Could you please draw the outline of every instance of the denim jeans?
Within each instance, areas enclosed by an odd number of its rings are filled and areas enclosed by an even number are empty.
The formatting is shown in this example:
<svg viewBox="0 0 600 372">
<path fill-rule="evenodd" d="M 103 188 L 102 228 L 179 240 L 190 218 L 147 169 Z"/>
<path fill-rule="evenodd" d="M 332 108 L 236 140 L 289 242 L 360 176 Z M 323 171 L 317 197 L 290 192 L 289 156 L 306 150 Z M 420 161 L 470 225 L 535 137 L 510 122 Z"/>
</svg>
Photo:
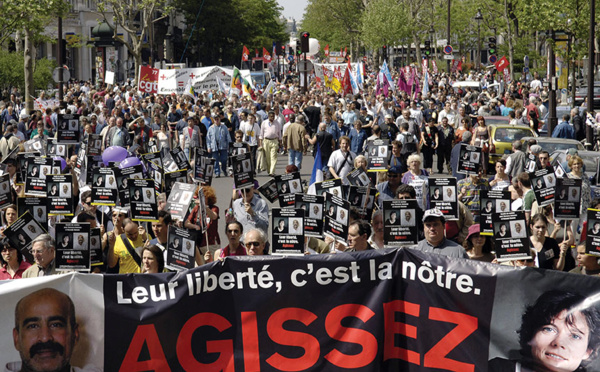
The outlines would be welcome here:
<svg viewBox="0 0 600 372">
<path fill-rule="evenodd" d="M 299 170 L 301 169 L 301 166 L 303 154 L 301 151 L 294 150 L 292 149 L 288 149 L 289 159 L 288 163 L 291 165 L 296 165 Z"/>
<path fill-rule="evenodd" d="M 215 176 L 221 175 L 221 171 L 224 175 L 227 175 L 226 168 L 227 170 L 227 160 L 228 150 L 217 150 L 219 151 L 214 151 L 212 152 L 212 156 L 215 160 L 215 166 L 214 170 Z M 219 168 L 219 164 L 220 162 L 221 166 Z"/>
</svg>

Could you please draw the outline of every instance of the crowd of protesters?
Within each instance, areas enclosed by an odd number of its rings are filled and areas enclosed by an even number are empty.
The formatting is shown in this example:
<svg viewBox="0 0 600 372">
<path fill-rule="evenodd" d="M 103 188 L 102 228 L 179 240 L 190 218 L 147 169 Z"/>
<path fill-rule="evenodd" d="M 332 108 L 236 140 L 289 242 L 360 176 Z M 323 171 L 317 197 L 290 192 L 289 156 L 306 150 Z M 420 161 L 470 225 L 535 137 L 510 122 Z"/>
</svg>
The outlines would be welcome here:
<svg viewBox="0 0 600 372">
<path fill-rule="evenodd" d="M 265 95 L 257 91 L 256 99 L 217 91 L 198 92 L 197 96 L 140 94 L 135 86 L 125 85 L 95 87 L 88 83 L 70 83 L 65 88 L 64 100 L 60 105 L 32 111 L 24 109 L 23 98 L 16 89 L 5 92 L 0 113 L 2 161 L 11 177 L 13 203 L 3 210 L 3 230 L 17 219 L 16 197 L 24 197 L 22 184 L 15 183 L 16 161 L 8 155 L 27 140 L 54 138 L 59 114 L 80 114 L 82 139 L 87 134 L 101 134 L 102 149 L 117 145 L 133 150 L 134 155 L 148 153 L 151 140 L 164 152 L 179 145 L 193 165 L 193 148 L 201 147 L 216 160 L 214 173 L 217 178 L 231 176 L 227 160 L 231 143 L 243 142 L 254 156 L 257 175 L 275 176 L 277 162 L 286 162 L 288 172 L 303 170 L 303 158 L 320 150 L 325 179 L 341 178 L 346 185 L 346 177 L 353 169 L 361 167 L 368 171 L 366 145 L 374 139 L 387 139 L 390 143 L 389 170 L 377 174 L 378 201 L 394 199 L 417 199 L 420 207 L 421 240 L 415 249 L 469 259 L 495 261 L 493 239 L 480 235 L 480 190 L 510 190 L 512 197 L 511 210 L 525 210 L 531 232 L 531 258 L 509 263 L 596 275 L 600 272 L 597 262 L 585 255 L 580 234 L 586 218 L 570 223 L 554 219 L 551 208 L 537 206 L 523 158 L 528 152 L 544 163 L 547 153 L 534 143 L 514 142 L 512 154 L 492 164 L 487 156 L 492 146 L 491 134 L 485 118 L 505 115 L 511 125 L 525 125 L 537 132 L 544 127 L 549 93 L 536 74 L 532 81 L 513 82 L 500 91 L 498 84 L 488 90 L 492 77 L 471 72 L 466 74 L 433 74 L 425 94 L 391 90 L 388 95 L 377 94 L 373 75 L 367 78 L 361 94 L 343 96 L 313 83 L 307 93 L 296 83 L 278 84 L 274 94 Z M 168 225 L 174 224 L 183 229 L 198 229 L 198 190 L 187 220 L 175 223 L 164 209 L 169 190 L 158 196 L 159 219 L 147 230 L 132 219 L 128 208 L 91 206 L 90 184 L 72 188 L 77 205 L 73 222 L 98 224 L 102 232 L 103 265 L 93 267 L 93 272 L 122 273 L 155 273 L 165 270 Z M 217 200 L 214 189 L 208 184 L 198 185 L 203 191 L 207 208 L 208 230 L 197 243 L 195 263 L 200 265 L 229 256 L 269 254 L 269 204 L 257 191 L 252 188 L 234 193 L 232 200 Z M 378 207 L 370 216 L 351 210 L 346 240 L 306 238 L 306 253 L 318 254 L 384 248 L 383 216 Z M 31 251 L 35 262 L 25 262 L 19 248 L 3 236 L 0 279 L 11 279 L 55 274 L 56 242 L 51 229 L 56 218 L 48 217 L 48 233 L 35 238 Z M 458 178 L 459 220 L 446 220 L 439 210 L 428 208 L 428 179 L 432 176 Z M 456 173 L 458 155 L 455 150 L 462 142 L 474 145 L 483 149 L 481 172 L 467 176 Z M 600 200 L 591 198 L 589 181 L 582 171 L 583 162 L 576 151 L 568 151 L 568 177 L 583 179 L 582 212 L 589 206 L 599 206 Z M 584 139 L 583 110 L 576 109 L 564 117 L 555 133 L 557 137 Z M 67 172 L 74 172 L 78 146 L 71 145 L 66 156 Z M 477 81 L 481 88 L 451 88 L 455 81 Z M 218 223 L 225 224 L 226 239 L 218 234 Z M 139 247 L 137 261 L 126 246 Z M 49 103 L 44 96 L 36 101 Z"/>
</svg>

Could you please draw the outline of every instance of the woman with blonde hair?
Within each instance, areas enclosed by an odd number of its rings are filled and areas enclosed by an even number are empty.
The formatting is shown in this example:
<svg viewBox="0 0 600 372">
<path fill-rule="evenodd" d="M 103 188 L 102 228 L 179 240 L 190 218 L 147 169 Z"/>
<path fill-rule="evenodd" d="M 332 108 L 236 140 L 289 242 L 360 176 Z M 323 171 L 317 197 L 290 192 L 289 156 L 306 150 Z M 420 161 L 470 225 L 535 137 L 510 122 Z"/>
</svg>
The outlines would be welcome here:
<svg viewBox="0 0 600 372">
<path fill-rule="evenodd" d="M 429 173 L 425 170 L 421 168 L 421 157 L 416 154 L 408 156 L 407 161 L 408 171 L 404 175 L 401 181 L 403 184 L 407 184 L 411 186 L 415 189 L 417 202 L 418 202 L 421 209 L 425 210 L 424 195 L 427 195 L 428 181 Z"/>
</svg>

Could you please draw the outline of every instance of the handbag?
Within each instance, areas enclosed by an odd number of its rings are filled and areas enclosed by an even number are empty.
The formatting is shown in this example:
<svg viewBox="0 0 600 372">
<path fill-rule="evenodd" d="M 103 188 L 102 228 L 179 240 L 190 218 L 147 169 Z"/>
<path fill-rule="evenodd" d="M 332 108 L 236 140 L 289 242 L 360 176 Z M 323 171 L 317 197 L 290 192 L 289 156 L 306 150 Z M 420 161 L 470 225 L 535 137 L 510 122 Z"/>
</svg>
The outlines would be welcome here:
<svg viewBox="0 0 600 372">
<path fill-rule="evenodd" d="M 257 150 L 257 157 L 256 161 L 257 165 L 257 169 L 260 171 L 265 171 L 267 170 L 266 157 L 264 149 L 260 146 Z"/>
</svg>

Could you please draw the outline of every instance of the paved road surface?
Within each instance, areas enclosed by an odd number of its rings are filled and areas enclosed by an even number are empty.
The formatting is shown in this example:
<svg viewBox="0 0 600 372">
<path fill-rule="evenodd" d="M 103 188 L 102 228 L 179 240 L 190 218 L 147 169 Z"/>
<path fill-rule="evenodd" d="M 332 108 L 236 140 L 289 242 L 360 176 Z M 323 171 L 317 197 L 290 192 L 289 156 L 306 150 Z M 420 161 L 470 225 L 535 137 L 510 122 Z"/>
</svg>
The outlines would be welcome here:
<svg viewBox="0 0 600 372">
<path fill-rule="evenodd" d="M 225 232 L 225 214 L 232 196 L 233 186 L 233 177 L 222 177 L 220 178 L 213 178 L 212 186 L 215 190 L 217 198 L 217 204 L 220 208 L 219 233 L 223 247 L 227 244 L 227 240 Z M 302 167 L 300 171 L 301 179 L 307 182 L 310 180 L 311 175 L 314 162 L 314 158 L 309 154 L 303 158 Z M 276 174 L 283 174 L 288 163 L 288 159 L 287 155 L 279 155 L 276 170 Z M 256 176 L 256 179 L 259 183 L 261 185 L 267 182 L 271 179 L 266 172 L 262 172 Z M 279 207 L 278 201 L 272 204 L 267 201 L 270 207 Z M 268 233 L 270 237 L 270 227 Z"/>
</svg>

